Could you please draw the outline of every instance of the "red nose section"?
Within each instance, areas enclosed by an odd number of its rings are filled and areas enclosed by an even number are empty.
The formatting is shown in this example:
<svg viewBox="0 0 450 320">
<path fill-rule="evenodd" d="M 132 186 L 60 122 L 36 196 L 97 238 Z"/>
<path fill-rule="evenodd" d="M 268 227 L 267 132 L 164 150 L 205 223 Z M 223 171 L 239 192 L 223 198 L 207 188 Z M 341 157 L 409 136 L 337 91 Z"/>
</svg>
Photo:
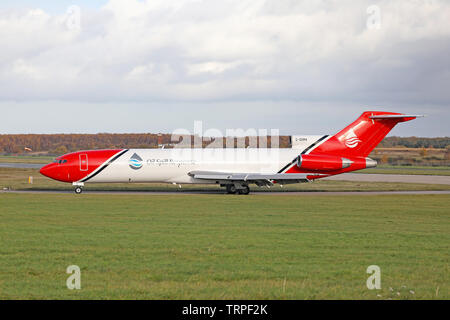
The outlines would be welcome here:
<svg viewBox="0 0 450 320">
<path fill-rule="evenodd" d="M 45 176 L 52 179 L 58 180 L 58 173 L 57 164 L 53 164 L 53 163 L 45 166 L 40 169 L 40 173 Z"/>
<path fill-rule="evenodd" d="M 85 180 L 94 174 L 102 168 L 106 167 L 111 159 L 122 154 L 127 150 L 96 150 L 94 151 L 84 151 L 68 154 L 58 158 L 60 160 L 43 167 L 40 171 L 41 174 L 52 179 L 64 182 L 76 182 Z"/>
</svg>

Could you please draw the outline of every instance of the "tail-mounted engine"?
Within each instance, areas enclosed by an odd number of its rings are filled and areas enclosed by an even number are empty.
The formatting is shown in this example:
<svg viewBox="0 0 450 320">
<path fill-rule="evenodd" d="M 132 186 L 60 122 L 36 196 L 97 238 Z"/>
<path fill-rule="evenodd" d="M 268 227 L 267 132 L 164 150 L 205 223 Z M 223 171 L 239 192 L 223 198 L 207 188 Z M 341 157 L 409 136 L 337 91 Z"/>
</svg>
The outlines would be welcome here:
<svg viewBox="0 0 450 320">
<path fill-rule="evenodd" d="M 368 158 L 356 158 L 350 159 L 338 156 L 320 155 L 299 155 L 297 158 L 297 167 L 305 170 L 314 172 L 331 171 L 337 171 L 348 168 L 352 165 L 352 169 L 361 169 L 376 166 L 376 161 Z"/>
</svg>

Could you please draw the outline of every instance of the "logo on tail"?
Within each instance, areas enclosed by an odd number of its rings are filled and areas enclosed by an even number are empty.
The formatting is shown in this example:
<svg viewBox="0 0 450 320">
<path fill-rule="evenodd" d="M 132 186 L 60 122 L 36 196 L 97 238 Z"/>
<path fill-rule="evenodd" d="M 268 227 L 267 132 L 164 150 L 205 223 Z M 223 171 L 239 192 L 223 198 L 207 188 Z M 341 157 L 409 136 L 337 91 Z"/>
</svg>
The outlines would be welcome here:
<svg viewBox="0 0 450 320">
<path fill-rule="evenodd" d="M 349 148 L 353 148 L 357 147 L 360 142 L 362 142 L 357 136 L 354 131 L 353 129 L 350 129 L 346 136 L 344 141 L 345 145 Z"/>
</svg>

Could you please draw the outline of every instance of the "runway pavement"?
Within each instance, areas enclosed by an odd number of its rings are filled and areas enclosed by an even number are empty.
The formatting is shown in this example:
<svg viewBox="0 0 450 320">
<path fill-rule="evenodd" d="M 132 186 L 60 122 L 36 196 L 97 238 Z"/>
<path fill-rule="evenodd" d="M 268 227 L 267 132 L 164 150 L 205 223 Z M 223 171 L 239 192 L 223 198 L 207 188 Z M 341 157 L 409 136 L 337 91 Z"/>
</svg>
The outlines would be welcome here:
<svg viewBox="0 0 450 320">
<path fill-rule="evenodd" d="M 412 183 L 437 184 L 443 184 L 450 185 L 450 176 L 421 175 L 409 175 L 387 174 L 372 174 L 350 173 L 349 173 L 323 178 L 325 180 L 348 181 L 373 182 L 389 182 Z"/>
<path fill-rule="evenodd" d="M 281 192 L 275 191 L 252 191 L 249 195 L 280 196 L 296 195 L 309 196 L 326 195 L 330 196 L 357 195 L 365 196 L 370 195 L 419 195 L 426 194 L 424 195 L 437 194 L 450 194 L 450 191 L 366 191 L 362 192 L 358 191 L 346 192 L 327 192 L 321 191 L 317 192 L 313 191 L 292 191 L 294 192 L 288 191 Z M 99 195 L 112 195 L 110 194 L 119 195 L 215 195 L 238 196 L 244 197 L 244 195 L 227 195 L 223 190 L 199 191 L 185 191 L 181 190 L 175 191 L 95 191 L 85 190 L 82 195 L 76 195 L 80 196 L 92 194 Z M 62 190 L 14 190 L 6 191 L 2 190 L 0 194 L 74 194 L 75 197 L 74 191 Z"/>
<path fill-rule="evenodd" d="M 441 184 L 450 185 L 450 176 L 416 175 L 380 174 L 345 173 L 343 174 L 324 178 L 324 180 L 346 181 L 365 182 L 388 182 L 409 183 L 432 184 Z M 251 194 L 256 195 L 371 195 L 394 194 L 450 194 L 450 191 L 387 191 L 347 192 L 329 192 L 299 191 L 292 192 L 288 191 L 279 192 L 277 191 L 261 191 L 253 189 Z M 178 195 L 201 194 L 224 194 L 224 191 L 220 190 L 191 191 L 187 190 L 167 191 L 94 191 L 86 190 L 85 194 L 128 194 L 163 195 Z M 73 193 L 73 191 L 59 190 L 35 190 L 13 191 L 8 191 L 2 190 L 0 193 L 45 193 L 64 194 Z M 0 167 L 17 168 L 39 168 L 43 165 L 36 164 L 14 163 L 0 163 Z"/>
<path fill-rule="evenodd" d="M 347 173 L 338 175 L 325 178 L 325 180 L 348 181 L 373 182 L 391 182 L 414 183 L 437 184 L 445 184 L 450 185 L 450 176 L 426 175 L 409 175 L 387 174 L 372 174 L 350 173 Z M 0 163 L 0 168 L 34 168 L 39 169 L 45 165 L 41 164 L 20 163 Z"/>
<path fill-rule="evenodd" d="M 44 164 L 25 163 L 0 163 L 0 168 L 7 168 L 26 169 L 39 169 L 46 165 Z"/>
<path fill-rule="evenodd" d="M 349 173 L 323 178 L 325 180 L 348 181 L 373 182 L 390 182 L 413 183 L 436 184 L 443 184 L 450 185 L 450 176 L 426 175 L 409 175 L 387 174 L 372 174 L 350 173 Z M 34 168 L 39 169 L 45 165 L 40 164 L 20 163 L 0 163 L 0 168 Z"/>
</svg>

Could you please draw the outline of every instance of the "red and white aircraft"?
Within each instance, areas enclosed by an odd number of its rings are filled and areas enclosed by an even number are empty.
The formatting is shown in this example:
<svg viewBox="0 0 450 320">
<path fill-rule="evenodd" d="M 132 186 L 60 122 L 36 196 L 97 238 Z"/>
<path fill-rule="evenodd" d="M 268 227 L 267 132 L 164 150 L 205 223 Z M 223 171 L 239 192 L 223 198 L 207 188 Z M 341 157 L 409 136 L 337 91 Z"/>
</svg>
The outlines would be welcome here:
<svg viewBox="0 0 450 320">
<path fill-rule="evenodd" d="M 52 163 L 43 167 L 40 173 L 53 179 L 74 184 L 76 194 L 80 194 L 85 183 L 120 183 L 138 182 L 142 183 L 161 182 L 179 184 L 219 184 L 226 189 L 228 193 L 249 194 L 249 183 L 261 186 L 306 182 L 329 176 L 377 166 L 377 162 L 367 157 L 397 123 L 412 120 L 421 116 L 386 112 L 367 111 L 351 124 L 334 135 L 316 136 L 292 136 L 292 148 L 236 148 L 214 149 L 210 148 L 184 149 L 125 149 L 82 151 L 60 156 Z"/>
</svg>

